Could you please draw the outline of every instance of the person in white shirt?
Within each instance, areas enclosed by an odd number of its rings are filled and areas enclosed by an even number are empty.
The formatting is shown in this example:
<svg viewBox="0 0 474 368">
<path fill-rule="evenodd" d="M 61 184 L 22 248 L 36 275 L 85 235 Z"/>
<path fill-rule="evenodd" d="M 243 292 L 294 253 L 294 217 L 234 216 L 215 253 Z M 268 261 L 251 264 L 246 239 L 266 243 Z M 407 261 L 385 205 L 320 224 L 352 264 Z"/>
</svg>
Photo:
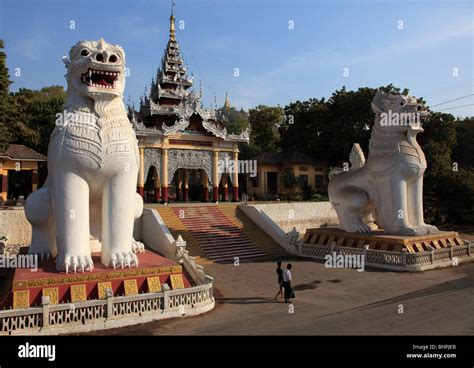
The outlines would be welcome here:
<svg viewBox="0 0 474 368">
<path fill-rule="evenodd" d="M 292 278 L 291 271 L 292 266 L 290 262 L 287 266 L 287 269 L 283 271 L 283 286 L 285 290 L 285 295 L 284 293 L 285 299 L 285 303 L 289 303 L 290 299 L 295 297 L 294 291 L 292 287 L 291 286 L 291 282 Z"/>
</svg>

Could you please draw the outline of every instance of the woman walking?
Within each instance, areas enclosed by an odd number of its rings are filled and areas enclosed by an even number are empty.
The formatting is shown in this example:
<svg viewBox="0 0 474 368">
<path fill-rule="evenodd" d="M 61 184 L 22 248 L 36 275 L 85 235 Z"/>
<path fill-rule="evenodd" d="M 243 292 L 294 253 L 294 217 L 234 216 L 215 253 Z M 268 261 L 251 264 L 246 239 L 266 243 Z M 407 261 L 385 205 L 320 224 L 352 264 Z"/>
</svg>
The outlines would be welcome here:
<svg viewBox="0 0 474 368">
<path fill-rule="evenodd" d="M 287 269 L 283 271 L 283 277 L 284 295 L 285 303 L 289 303 L 290 299 L 295 298 L 294 290 L 291 286 L 291 282 L 292 278 L 291 271 L 290 271 L 292 267 L 291 263 L 288 263 L 287 268 Z"/>
</svg>

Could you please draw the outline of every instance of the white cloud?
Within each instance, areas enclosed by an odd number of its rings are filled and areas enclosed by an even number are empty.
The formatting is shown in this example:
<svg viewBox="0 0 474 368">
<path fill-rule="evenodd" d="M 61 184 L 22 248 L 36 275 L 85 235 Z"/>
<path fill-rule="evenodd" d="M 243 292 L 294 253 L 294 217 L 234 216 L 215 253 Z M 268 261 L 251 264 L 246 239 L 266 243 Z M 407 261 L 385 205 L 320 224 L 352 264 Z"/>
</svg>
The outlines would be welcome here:
<svg viewBox="0 0 474 368">
<path fill-rule="evenodd" d="M 469 35 L 473 36 L 474 26 L 472 19 L 463 23 L 458 21 L 456 26 L 448 26 L 441 29 L 431 30 L 427 32 L 423 32 L 411 37 L 408 41 L 393 43 L 387 46 L 378 48 L 361 54 L 352 58 L 351 63 L 370 63 L 372 62 L 379 63 L 396 56 L 405 55 L 410 52 L 421 51 L 425 49 L 453 39 Z"/>
<path fill-rule="evenodd" d="M 459 20 L 455 21 L 455 26 L 451 25 L 445 27 L 421 32 L 412 36 L 409 40 L 390 44 L 371 50 L 362 50 L 356 55 L 351 56 L 329 49 L 318 49 L 306 52 L 293 56 L 275 68 L 263 74 L 243 80 L 238 86 L 233 89 L 234 100 L 241 103 L 247 108 L 272 99 L 277 99 L 277 95 L 291 90 L 297 94 L 299 86 L 308 82 L 307 77 L 314 71 L 321 71 L 324 67 L 350 65 L 358 63 L 364 63 L 368 64 L 385 62 L 401 55 L 405 55 L 410 52 L 422 52 L 426 49 L 470 34 L 473 35 L 474 25 L 471 20 Z"/>
<path fill-rule="evenodd" d="M 49 50 L 52 44 L 49 38 L 41 34 L 33 34 L 35 35 L 19 38 L 13 41 L 12 50 L 19 55 L 32 61 L 39 61 L 44 54 Z"/>
<path fill-rule="evenodd" d="M 156 39 L 162 36 L 163 31 L 155 24 L 150 24 L 143 19 L 144 18 L 137 16 L 132 17 L 124 17 L 116 21 L 118 28 L 122 33 L 125 36 L 131 39 Z"/>
</svg>

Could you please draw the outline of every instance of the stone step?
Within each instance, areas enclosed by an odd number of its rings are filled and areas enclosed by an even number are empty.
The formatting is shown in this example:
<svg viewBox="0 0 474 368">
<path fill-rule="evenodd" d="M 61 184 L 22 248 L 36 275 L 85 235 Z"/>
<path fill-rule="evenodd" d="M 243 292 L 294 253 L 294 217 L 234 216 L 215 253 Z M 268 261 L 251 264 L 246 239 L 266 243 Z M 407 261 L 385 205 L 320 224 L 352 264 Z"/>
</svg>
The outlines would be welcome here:
<svg viewBox="0 0 474 368">
<path fill-rule="evenodd" d="M 187 249 L 192 253 L 191 248 L 198 248 L 200 253 L 208 259 L 217 262 L 233 262 L 234 257 L 241 259 L 257 259 L 286 256 L 286 252 L 250 220 L 245 221 L 243 214 L 236 205 L 226 204 L 217 206 L 169 207 L 160 214 L 174 236 L 181 234 L 188 244 Z"/>
<path fill-rule="evenodd" d="M 216 237 L 195 237 L 193 236 L 197 242 L 203 242 L 220 244 L 223 243 L 230 243 L 228 244 L 243 242 L 252 244 L 254 243 L 247 238 L 239 237 L 241 238 L 236 238 Z"/>
<path fill-rule="evenodd" d="M 213 250 L 211 251 L 215 250 L 217 251 L 227 249 L 239 249 L 243 248 L 248 249 L 257 249 L 259 248 L 255 247 L 253 243 L 241 243 L 221 244 L 218 245 L 214 244 L 208 244 L 204 242 L 200 243 L 200 245 L 204 251 Z"/>
</svg>

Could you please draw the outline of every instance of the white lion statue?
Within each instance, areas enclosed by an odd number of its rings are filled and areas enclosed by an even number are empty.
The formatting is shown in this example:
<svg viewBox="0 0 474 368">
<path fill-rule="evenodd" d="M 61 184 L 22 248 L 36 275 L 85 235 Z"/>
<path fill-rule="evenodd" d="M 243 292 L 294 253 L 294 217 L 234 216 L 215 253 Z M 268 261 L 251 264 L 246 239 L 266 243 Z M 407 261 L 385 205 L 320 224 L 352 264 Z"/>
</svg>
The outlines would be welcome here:
<svg viewBox="0 0 474 368">
<path fill-rule="evenodd" d="M 330 172 L 329 199 L 337 213 L 342 229 L 348 232 L 368 233 L 380 227 L 388 234 L 407 236 L 420 236 L 439 233 L 439 229 L 424 222 L 423 209 L 423 175 L 427 166 L 424 154 L 416 139 L 416 135 L 423 131 L 419 120 L 427 115 L 426 109 L 414 97 L 388 94 L 378 91 L 372 102 L 372 109 L 376 116 L 370 140 L 367 163 L 359 145 L 355 144 L 350 156 L 351 167 L 345 170 L 337 169 Z"/>
<path fill-rule="evenodd" d="M 81 41 L 71 48 L 69 58 L 64 58 L 67 70 L 67 99 L 64 112 L 58 115 L 57 125 L 51 135 L 48 151 L 48 177 L 43 187 L 29 196 L 25 205 L 25 213 L 33 228 L 30 254 L 56 256 L 56 269 L 67 271 L 92 271 L 91 245 L 99 243 L 101 250 L 101 263 L 108 267 L 138 266 L 138 259 L 135 253 L 143 251 L 145 246 L 133 239 L 134 220 L 142 215 L 143 203 L 136 190 L 139 156 L 136 136 L 128 119 L 122 99 L 125 85 L 125 54 L 122 47 L 110 45 L 102 39 L 98 41 Z"/>
</svg>

